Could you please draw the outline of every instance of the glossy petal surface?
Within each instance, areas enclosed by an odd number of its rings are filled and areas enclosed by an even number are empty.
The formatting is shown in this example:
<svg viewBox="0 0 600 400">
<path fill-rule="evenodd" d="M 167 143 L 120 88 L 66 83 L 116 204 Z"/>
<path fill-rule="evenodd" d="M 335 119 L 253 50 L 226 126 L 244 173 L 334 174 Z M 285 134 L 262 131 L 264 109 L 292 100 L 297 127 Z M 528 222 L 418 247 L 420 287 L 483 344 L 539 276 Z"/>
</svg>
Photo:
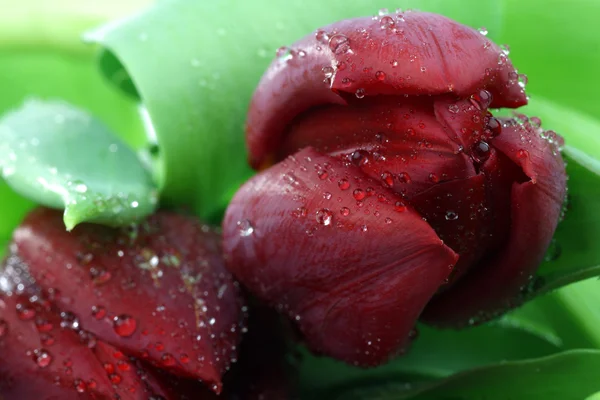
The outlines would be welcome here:
<svg viewBox="0 0 600 400">
<path fill-rule="evenodd" d="M 441 295 L 429 305 L 425 314 L 426 319 L 436 324 L 451 325 L 459 321 L 465 322 L 472 318 L 486 320 L 497 313 L 501 313 L 519 304 L 522 294 L 527 295 L 527 286 L 531 281 L 536 268 L 540 264 L 549 245 L 559 220 L 566 192 L 566 178 L 563 161 L 558 149 L 561 139 L 551 132 L 544 132 L 527 121 L 517 120 L 507 120 L 502 134 L 493 140 L 492 144 L 501 153 L 521 168 L 523 172 L 529 179 L 523 182 L 513 182 L 510 194 L 510 216 L 511 222 L 509 238 L 505 245 L 494 254 L 490 255 L 485 263 L 449 291 Z"/>
<path fill-rule="evenodd" d="M 30 214 L 14 234 L 15 252 L 28 266 L 30 273 L 45 290 L 59 290 L 61 295 L 56 301 L 58 307 L 73 314 L 83 326 L 101 340 L 118 348 L 127 355 L 144 359 L 161 368 L 176 374 L 200 379 L 213 385 L 214 390 L 220 390 L 221 377 L 234 356 L 243 323 L 242 303 L 238 290 L 231 277 L 224 269 L 219 236 L 208 228 L 187 217 L 163 212 L 156 214 L 136 228 L 117 230 L 89 224 L 76 228 L 72 233 L 65 232 L 59 212 L 46 209 L 39 209 Z"/>
<path fill-rule="evenodd" d="M 408 12 L 399 17 L 388 16 L 376 21 L 368 17 L 341 21 L 323 28 L 291 46 L 290 56 L 281 57 L 273 63 L 262 79 L 253 97 L 247 122 L 247 135 L 251 164 L 256 167 L 264 164 L 279 146 L 286 128 L 293 118 L 309 109 L 330 104 L 345 104 L 344 94 L 363 96 L 388 95 L 436 95 L 451 94 L 466 98 L 477 90 L 488 89 L 494 97 L 493 107 L 516 107 L 526 104 L 526 98 L 516 79 L 509 79 L 514 68 L 501 49 L 477 31 L 439 15 L 419 12 Z"/>
<path fill-rule="evenodd" d="M 231 269 L 252 291 L 287 313 L 295 320 L 313 350 L 359 365 L 377 365 L 407 345 L 414 324 L 425 304 L 449 275 L 458 256 L 443 244 L 434 231 L 414 210 L 402 203 L 402 199 L 389 190 L 381 187 L 358 168 L 310 149 L 306 149 L 278 164 L 249 181 L 236 196 L 229 208 L 224 223 L 225 250 L 232 258 Z"/>
</svg>

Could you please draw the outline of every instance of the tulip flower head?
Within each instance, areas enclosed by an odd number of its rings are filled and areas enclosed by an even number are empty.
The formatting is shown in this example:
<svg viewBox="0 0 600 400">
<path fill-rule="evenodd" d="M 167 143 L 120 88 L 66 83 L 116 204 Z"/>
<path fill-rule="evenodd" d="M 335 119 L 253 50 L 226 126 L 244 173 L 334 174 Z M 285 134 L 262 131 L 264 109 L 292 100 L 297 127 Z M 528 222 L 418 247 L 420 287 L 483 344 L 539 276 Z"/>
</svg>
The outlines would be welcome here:
<svg viewBox="0 0 600 400">
<path fill-rule="evenodd" d="M 341 21 L 320 29 L 281 52 L 268 69 L 254 94 L 247 119 L 247 139 L 251 165 L 262 171 L 239 189 L 228 210 L 223 224 L 225 252 L 229 254 L 229 269 L 251 292 L 288 315 L 298 327 L 311 350 L 360 366 L 379 365 L 408 347 L 418 319 L 440 326 L 462 326 L 485 321 L 518 304 L 550 242 L 558 222 L 566 190 L 565 167 L 559 150 L 562 140 L 556 133 L 542 130 L 539 119 L 518 115 L 505 119 L 493 115 L 491 109 L 520 107 L 527 103 L 523 81 L 502 48 L 477 31 L 439 15 L 417 12 Z"/>
</svg>

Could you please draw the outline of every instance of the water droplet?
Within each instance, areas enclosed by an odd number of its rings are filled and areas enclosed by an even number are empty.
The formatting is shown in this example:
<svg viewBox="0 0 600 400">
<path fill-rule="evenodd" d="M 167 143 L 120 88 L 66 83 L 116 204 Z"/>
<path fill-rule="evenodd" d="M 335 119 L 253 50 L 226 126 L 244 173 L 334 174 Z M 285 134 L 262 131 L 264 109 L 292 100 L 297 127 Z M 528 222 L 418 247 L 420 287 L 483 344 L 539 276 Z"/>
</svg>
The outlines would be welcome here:
<svg viewBox="0 0 600 400">
<path fill-rule="evenodd" d="M 276 51 L 276 55 L 278 58 L 289 57 L 291 56 L 291 50 L 290 48 L 286 46 L 281 46 L 283 47 L 279 47 Z"/>
<path fill-rule="evenodd" d="M 425 66 L 421 66 L 423 67 L 420 67 L 420 71 L 423 73 L 427 71 L 427 68 Z"/>
<path fill-rule="evenodd" d="M 350 209 L 347 207 L 342 207 L 340 210 L 340 214 L 343 216 L 348 216 L 350 213 Z"/>
<path fill-rule="evenodd" d="M 394 176 L 391 172 L 387 171 L 385 171 L 381 174 L 381 178 L 384 183 L 387 187 L 392 187 L 394 184 Z"/>
<path fill-rule="evenodd" d="M 172 354 L 166 353 L 162 355 L 161 360 L 161 361 L 164 366 L 171 367 L 175 365 L 176 365 L 176 361 L 175 357 Z"/>
<path fill-rule="evenodd" d="M 456 212 L 449 210 L 448 210 L 445 215 L 445 219 L 449 221 L 454 221 L 458 219 L 458 215 Z"/>
<path fill-rule="evenodd" d="M 380 21 L 380 28 L 383 29 L 390 29 L 394 27 L 395 26 L 395 22 L 391 16 L 386 16 L 388 15 L 384 16 L 383 16 Z"/>
<path fill-rule="evenodd" d="M 398 180 L 402 183 L 409 183 L 412 181 L 410 176 L 409 174 L 405 172 L 402 172 L 398 174 Z"/>
<path fill-rule="evenodd" d="M 432 173 L 430 173 L 428 177 L 429 181 L 433 183 L 437 183 L 439 182 L 439 178 L 436 174 Z"/>
<path fill-rule="evenodd" d="M 99 320 L 103 319 L 106 315 L 107 313 L 105 307 L 101 306 L 93 306 L 92 309 L 92 315 L 95 319 Z"/>
<path fill-rule="evenodd" d="M 387 224 L 390 224 L 394 221 L 390 218 L 388 216 L 385 220 L 386 225 Z"/>
<path fill-rule="evenodd" d="M 510 54 L 510 49 L 509 45 L 505 44 L 502 44 L 499 46 L 504 55 L 507 56 Z"/>
<path fill-rule="evenodd" d="M 480 141 L 474 145 L 472 151 L 474 160 L 479 163 L 484 161 L 488 159 L 490 155 L 490 146 L 484 141 Z"/>
<path fill-rule="evenodd" d="M 42 332 L 44 333 L 49 332 L 54 328 L 52 324 L 47 320 L 42 318 L 38 318 L 35 322 L 36 327 L 38 331 L 38 332 Z"/>
<path fill-rule="evenodd" d="M 386 75 L 385 72 L 381 71 L 377 71 L 375 74 L 376 79 L 379 81 L 384 81 L 386 79 Z"/>
<path fill-rule="evenodd" d="M 397 201 L 395 204 L 395 210 L 398 212 L 403 212 L 407 210 L 407 206 L 401 201 Z"/>
<path fill-rule="evenodd" d="M 324 208 L 319 210 L 316 213 L 316 221 L 320 224 L 326 226 L 330 225 L 332 223 L 333 217 L 333 213 L 328 209 Z"/>
<path fill-rule="evenodd" d="M 323 30 L 317 30 L 315 34 L 315 37 L 318 42 L 322 44 L 328 44 L 330 37 L 328 33 Z"/>
<path fill-rule="evenodd" d="M 323 194 L 323 198 L 327 200 L 330 200 L 332 198 L 332 194 L 329 192 L 324 192 Z"/>
<path fill-rule="evenodd" d="M 361 99 L 365 97 L 365 89 L 360 88 L 356 90 L 355 94 L 356 98 Z"/>
<path fill-rule="evenodd" d="M 90 269 L 90 277 L 95 285 L 101 285 L 106 283 L 110 280 L 112 276 L 110 272 L 102 268 L 99 268 L 93 267 L 91 268 Z"/>
<path fill-rule="evenodd" d="M 448 106 L 448 111 L 453 114 L 455 114 L 459 113 L 460 109 L 458 105 L 456 104 L 452 104 Z"/>
<path fill-rule="evenodd" d="M 482 27 L 478 29 L 479 33 L 484 36 L 487 36 L 488 32 L 487 28 L 483 27 Z"/>
<path fill-rule="evenodd" d="M 525 88 L 528 82 L 528 78 L 527 75 L 523 74 L 519 74 L 518 77 L 518 84 L 521 88 Z"/>
<path fill-rule="evenodd" d="M 47 367 L 52 363 L 53 359 L 52 355 L 46 350 L 44 349 L 36 349 L 34 352 L 34 360 L 38 367 L 42 368 L 46 368 Z"/>
<path fill-rule="evenodd" d="M 348 180 L 344 178 L 338 181 L 338 185 L 341 190 L 346 190 L 350 188 L 350 184 Z"/>
<path fill-rule="evenodd" d="M 87 388 L 87 386 L 83 380 L 81 379 L 75 379 L 73 382 L 74 387 L 78 393 L 85 393 Z"/>
<path fill-rule="evenodd" d="M 366 225 L 362 225 L 361 228 L 361 232 L 367 232 L 368 230 L 368 226 Z"/>
<path fill-rule="evenodd" d="M 119 385 L 121 383 L 122 379 L 122 378 L 120 375 L 116 374 L 111 374 L 109 377 L 110 382 L 115 385 Z"/>
<path fill-rule="evenodd" d="M 35 317 L 36 313 L 34 309 L 30 308 L 26 305 L 19 302 L 16 306 L 16 310 L 18 318 L 22 320 L 30 320 Z"/>
<path fill-rule="evenodd" d="M 53 336 L 51 334 L 47 333 L 42 333 L 40 336 L 40 341 L 42 345 L 46 346 L 50 346 L 54 344 L 55 340 Z"/>
<path fill-rule="evenodd" d="M 388 14 L 389 12 L 390 11 L 386 8 L 382 8 L 378 10 L 378 16 L 383 16 Z"/>
<path fill-rule="evenodd" d="M 136 320 L 132 317 L 128 315 L 120 315 L 113 318 L 113 327 L 116 334 L 122 337 L 128 337 L 132 336 L 135 332 L 137 328 L 137 324 Z"/>
<path fill-rule="evenodd" d="M 333 53 L 337 55 L 341 55 L 350 52 L 350 41 L 348 37 L 342 34 L 334 34 L 329 40 L 328 44 L 330 49 Z"/>
<path fill-rule="evenodd" d="M 524 159 L 530 156 L 528 151 L 523 149 L 519 149 L 517 152 L 517 157 L 520 159 Z"/>
<path fill-rule="evenodd" d="M 237 228 L 240 236 L 245 237 L 247 237 L 253 234 L 254 230 L 254 228 L 252 224 L 249 220 L 245 219 L 246 220 L 241 220 L 237 222 Z"/>
<path fill-rule="evenodd" d="M 502 129 L 502 125 L 500 121 L 496 118 L 494 117 L 490 117 L 487 123 L 487 127 L 490 131 L 493 137 L 497 136 L 501 133 Z"/>
<path fill-rule="evenodd" d="M 351 153 L 349 157 L 351 162 L 355 165 L 358 166 L 362 166 L 366 165 L 369 161 L 369 152 L 368 152 L 364 150 L 357 150 L 352 153 Z"/>
<path fill-rule="evenodd" d="M 390 63 L 394 69 L 396 67 L 399 65 L 398 61 L 394 59 L 394 61 L 393 59 Z"/>
<path fill-rule="evenodd" d="M 353 191 L 353 197 L 358 201 L 362 201 L 366 196 L 366 194 L 362 189 L 358 188 Z"/>
<path fill-rule="evenodd" d="M 327 171 L 325 170 L 319 169 L 317 172 L 317 174 L 320 180 L 324 180 L 328 178 L 329 175 Z"/>
<path fill-rule="evenodd" d="M 118 361 L 117 364 L 117 368 L 121 371 L 128 371 L 132 368 L 131 367 L 127 362 L 123 361 Z"/>
<path fill-rule="evenodd" d="M 488 108 L 493 100 L 492 95 L 489 91 L 485 90 L 482 90 L 477 93 L 472 95 L 471 95 L 470 99 L 472 104 L 479 110 L 483 110 Z"/>
</svg>

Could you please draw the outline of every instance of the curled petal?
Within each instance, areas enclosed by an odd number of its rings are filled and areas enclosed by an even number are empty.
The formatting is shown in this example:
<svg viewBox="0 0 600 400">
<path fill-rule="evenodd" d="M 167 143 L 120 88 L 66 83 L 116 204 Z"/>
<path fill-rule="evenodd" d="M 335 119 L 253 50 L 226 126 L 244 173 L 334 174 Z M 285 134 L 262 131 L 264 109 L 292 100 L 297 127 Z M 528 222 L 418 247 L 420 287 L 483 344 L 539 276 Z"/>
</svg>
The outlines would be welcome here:
<svg viewBox="0 0 600 400">
<path fill-rule="evenodd" d="M 30 273 L 45 290 L 58 290 L 62 295 L 55 300 L 58 307 L 73 314 L 83 326 L 101 340 L 118 348 L 127 355 L 145 359 L 158 366 L 174 373 L 199 379 L 213 385 L 213 390 L 220 390 L 221 378 L 235 354 L 243 322 L 242 301 L 232 279 L 223 266 L 219 236 L 211 230 L 184 216 L 163 212 L 155 214 L 139 226 L 129 229 L 114 229 L 88 224 L 77 228 L 71 233 L 65 232 L 60 213 L 46 209 L 38 209 L 31 213 L 14 234 L 16 253 L 28 266 Z"/>
<path fill-rule="evenodd" d="M 310 146 L 321 152 L 333 155 L 346 157 L 377 181 L 409 199 L 413 196 L 440 182 L 467 178 L 476 174 L 471 158 L 461 152 L 459 142 L 449 138 L 443 126 L 439 124 L 433 111 L 433 103 L 430 98 L 408 99 L 389 96 L 381 96 L 352 102 L 346 106 L 329 106 L 318 109 L 297 118 L 291 126 L 280 151 L 281 156 L 292 154 L 305 147 Z"/>
<path fill-rule="evenodd" d="M 558 149 L 560 138 L 534 127 L 528 122 L 509 120 L 504 123 L 502 134 L 492 140 L 492 144 L 502 155 L 521 168 L 527 180 L 513 183 L 510 195 L 510 224 L 508 241 L 475 269 L 449 290 L 436 298 L 427 308 L 424 317 L 427 321 L 440 325 L 450 325 L 465 324 L 474 320 L 478 322 L 489 319 L 511 307 L 518 305 L 527 294 L 528 286 L 549 245 L 559 219 L 566 190 L 566 177 L 563 161 Z"/>
<path fill-rule="evenodd" d="M 475 30 L 439 15 L 419 12 L 408 12 L 400 16 L 386 16 L 379 19 L 361 18 L 337 22 L 303 39 L 291 46 L 290 56 L 277 59 L 271 65 L 254 94 L 248 116 L 247 138 L 252 166 L 262 166 L 278 147 L 285 133 L 285 127 L 298 115 L 311 108 L 331 104 L 346 104 L 347 96 L 404 95 L 415 96 L 453 94 L 460 97 L 469 97 L 475 90 L 487 89 L 494 97 L 493 107 L 517 107 L 527 103 L 523 90 L 512 76 L 517 74 L 501 49 Z"/>
<path fill-rule="evenodd" d="M 255 294 L 284 311 L 296 321 L 308 344 L 313 350 L 354 364 L 366 366 L 379 364 L 408 343 L 414 324 L 424 306 L 448 276 L 458 257 L 453 251 L 444 245 L 429 225 L 395 193 L 380 186 L 355 166 L 307 148 L 258 175 L 243 186 L 229 206 L 224 222 L 224 246 L 226 253 L 231 254 L 230 270 Z"/>
<path fill-rule="evenodd" d="M 489 227 L 491 217 L 486 192 L 486 179 L 482 173 L 469 178 L 450 181 L 438 184 L 412 198 L 411 203 L 415 208 L 428 222 L 448 247 L 454 250 L 460 257 L 450 277 L 449 283 L 453 283 L 472 267 L 475 263 L 481 259 L 488 247 L 491 238 Z"/>
</svg>

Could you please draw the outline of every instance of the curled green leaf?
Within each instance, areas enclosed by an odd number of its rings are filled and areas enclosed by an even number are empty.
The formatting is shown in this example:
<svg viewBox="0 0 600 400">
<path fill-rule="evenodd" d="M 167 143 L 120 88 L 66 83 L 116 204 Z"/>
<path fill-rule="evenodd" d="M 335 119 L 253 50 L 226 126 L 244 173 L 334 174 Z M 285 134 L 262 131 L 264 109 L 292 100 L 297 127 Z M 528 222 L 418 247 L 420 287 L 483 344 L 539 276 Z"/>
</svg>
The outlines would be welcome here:
<svg viewBox="0 0 600 400">
<path fill-rule="evenodd" d="M 126 224 L 137 220 L 153 212 L 157 203 L 157 192 L 149 172 L 131 149 L 111 133 L 107 127 L 84 111 L 65 103 L 30 100 L 21 108 L 5 115 L 0 121 L 0 167 L 5 181 L 18 193 L 40 204 L 59 209 L 64 208 L 64 221 L 68 231 L 81 222 L 93 222 L 113 226 Z"/>
</svg>

